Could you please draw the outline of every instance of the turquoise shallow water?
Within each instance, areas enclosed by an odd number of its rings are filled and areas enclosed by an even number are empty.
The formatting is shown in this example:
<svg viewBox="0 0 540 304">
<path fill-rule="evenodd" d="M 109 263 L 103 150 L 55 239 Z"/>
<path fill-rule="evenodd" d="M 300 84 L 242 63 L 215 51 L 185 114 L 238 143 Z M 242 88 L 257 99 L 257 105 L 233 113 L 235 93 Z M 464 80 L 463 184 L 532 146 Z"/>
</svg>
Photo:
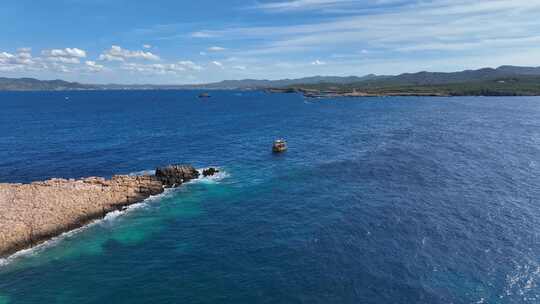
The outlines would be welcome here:
<svg viewBox="0 0 540 304">
<path fill-rule="evenodd" d="M 211 100 L 197 100 L 198 92 L 180 91 L 123 92 L 72 92 L 0 93 L 0 182 L 27 182 L 56 176 L 73 177 L 137 172 L 170 163 L 193 163 L 196 167 L 219 166 L 225 173 L 215 179 L 194 182 L 140 204 L 8 261 L 0 269 L 0 303 L 486 303 L 540 303 L 540 208 L 538 200 L 540 192 L 540 98 L 387 98 L 307 100 L 297 95 L 268 95 L 261 92 L 213 92 Z M 291 149 L 283 155 L 270 154 L 272 139 L 285 136 Z"/>
</svg>

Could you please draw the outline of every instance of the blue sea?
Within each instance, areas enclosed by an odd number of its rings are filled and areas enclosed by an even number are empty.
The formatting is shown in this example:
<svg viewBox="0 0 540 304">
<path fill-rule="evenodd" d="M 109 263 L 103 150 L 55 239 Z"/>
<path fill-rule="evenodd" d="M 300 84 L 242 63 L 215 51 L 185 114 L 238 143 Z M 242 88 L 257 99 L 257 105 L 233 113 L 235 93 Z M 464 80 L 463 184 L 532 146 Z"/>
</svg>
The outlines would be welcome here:
<svg viewBox="0 0 540 304">
<path fill-rule="evenodd" d="M 0 262 L 0 303 L 408 303 L 540 303 L 540 97 L 459 97 L 451 98 L 405 97 L 341 99 L 304 99 L 301 95 L 234 91 L 213 91 L 210 99 L 197 99 L 198 91 L 94 91 L 86 92 L 0 92 L 0 182 L 28 182 L 56 177 L 111 176 L 115 174 L 138 174 L 165 164 L 186 163 L 201 168 L 217 166 L 223 171 L 216 177 L 189 183 L 82 228 Z M 288 141 L 289 151 L 280 155 L 271 154 L 272 140 L 282 137 Z"/>
</svg>

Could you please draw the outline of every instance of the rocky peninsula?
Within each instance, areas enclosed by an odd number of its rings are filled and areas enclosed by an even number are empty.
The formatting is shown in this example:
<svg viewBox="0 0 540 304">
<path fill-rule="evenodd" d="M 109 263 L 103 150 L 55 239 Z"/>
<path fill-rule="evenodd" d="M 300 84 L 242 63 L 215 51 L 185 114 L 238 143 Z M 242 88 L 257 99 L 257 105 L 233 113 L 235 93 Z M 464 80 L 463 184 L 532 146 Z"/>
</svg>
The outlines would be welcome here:
<svg viewBox="0 0 540 304">
<path fill-rule="evenodd" d="M 94 220 L 102 218 L 111 211 L 121 210 L 127 206 L 144 200 L 151 196 L 162 193 L 164 189 L 177 187 L 190 180 L 199 178 L 200 173 L 193 167 L 188 165 L 172 165 L 156 169 L 155 175 L 133 176 L 122 175 L 114 176 L 110 179 L 95 177 L 80 179 L 55 179 L 27 184 L 0 184 L 0 257 L 5 257 L 20 250 L 32 247 L 63 233 L 80 227 Z M 215 168 L 212 172 L 218 172 Z"/>
</svg>

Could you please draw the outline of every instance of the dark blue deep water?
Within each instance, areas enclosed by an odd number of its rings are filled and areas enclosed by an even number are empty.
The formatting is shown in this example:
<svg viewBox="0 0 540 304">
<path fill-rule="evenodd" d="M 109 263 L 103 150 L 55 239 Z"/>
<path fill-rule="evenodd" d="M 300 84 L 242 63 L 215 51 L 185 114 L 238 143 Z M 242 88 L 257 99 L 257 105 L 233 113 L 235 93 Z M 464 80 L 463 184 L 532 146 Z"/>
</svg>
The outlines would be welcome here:
<svg viewBox="0 0 540 304">
<path fill-rule="evenodd" d="M 209 100 L 196 99 L 198 92 L 180 91 L 106 92 L 0 93 L 0 182 L 27 182 L 54 177 L 108 176 L 138 172 L 171 163 L 190 163 L 198 167 L 219 166 L 225 171 L 219 178 L 189 184 L 82 229 L 5 262 L 0 267 L 0 303 L 417 303 L 540 303 L 540 98 L 383 98 L 306 100 L 297 95 L 268 95 L 262 92 L 214 92 Z M 291 150 L 280 156 L 270 154 L 271 143 L 277 137 L 286 137 Z"/>
</svg>

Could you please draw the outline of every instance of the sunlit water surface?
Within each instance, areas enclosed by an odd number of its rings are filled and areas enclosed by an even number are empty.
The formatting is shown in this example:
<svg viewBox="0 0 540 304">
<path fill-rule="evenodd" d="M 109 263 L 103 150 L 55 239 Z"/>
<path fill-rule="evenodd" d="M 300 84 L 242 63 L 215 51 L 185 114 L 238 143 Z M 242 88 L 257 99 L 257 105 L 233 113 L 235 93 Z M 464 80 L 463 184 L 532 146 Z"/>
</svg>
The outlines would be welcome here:
<svg viewBox="0 0 540 304">
<path fill-rule="evenodd" d="M 217 165 L 224 171 L 217 177 L 191 183 L 131 207 L 127 212 L 109 214 L 105 219 L 0 262 L 0 303 L 437 303 L 540 303 L 540 98 L 377 98 L 310 100 L 297 95 L 270 95 L 260 92 L 213 91 L 211 99 L 197 99 L 198 92 L 178 91 L 106 92 L 0 93 L 0 182 L 27 182 L 54 177 L 106 176 L 134 173 L 171 163 L 189 163 L 199 168 Z M 272 140 L 285 136 L 290 150 L 281 156 L 270 154 Z"/>
</svg>

